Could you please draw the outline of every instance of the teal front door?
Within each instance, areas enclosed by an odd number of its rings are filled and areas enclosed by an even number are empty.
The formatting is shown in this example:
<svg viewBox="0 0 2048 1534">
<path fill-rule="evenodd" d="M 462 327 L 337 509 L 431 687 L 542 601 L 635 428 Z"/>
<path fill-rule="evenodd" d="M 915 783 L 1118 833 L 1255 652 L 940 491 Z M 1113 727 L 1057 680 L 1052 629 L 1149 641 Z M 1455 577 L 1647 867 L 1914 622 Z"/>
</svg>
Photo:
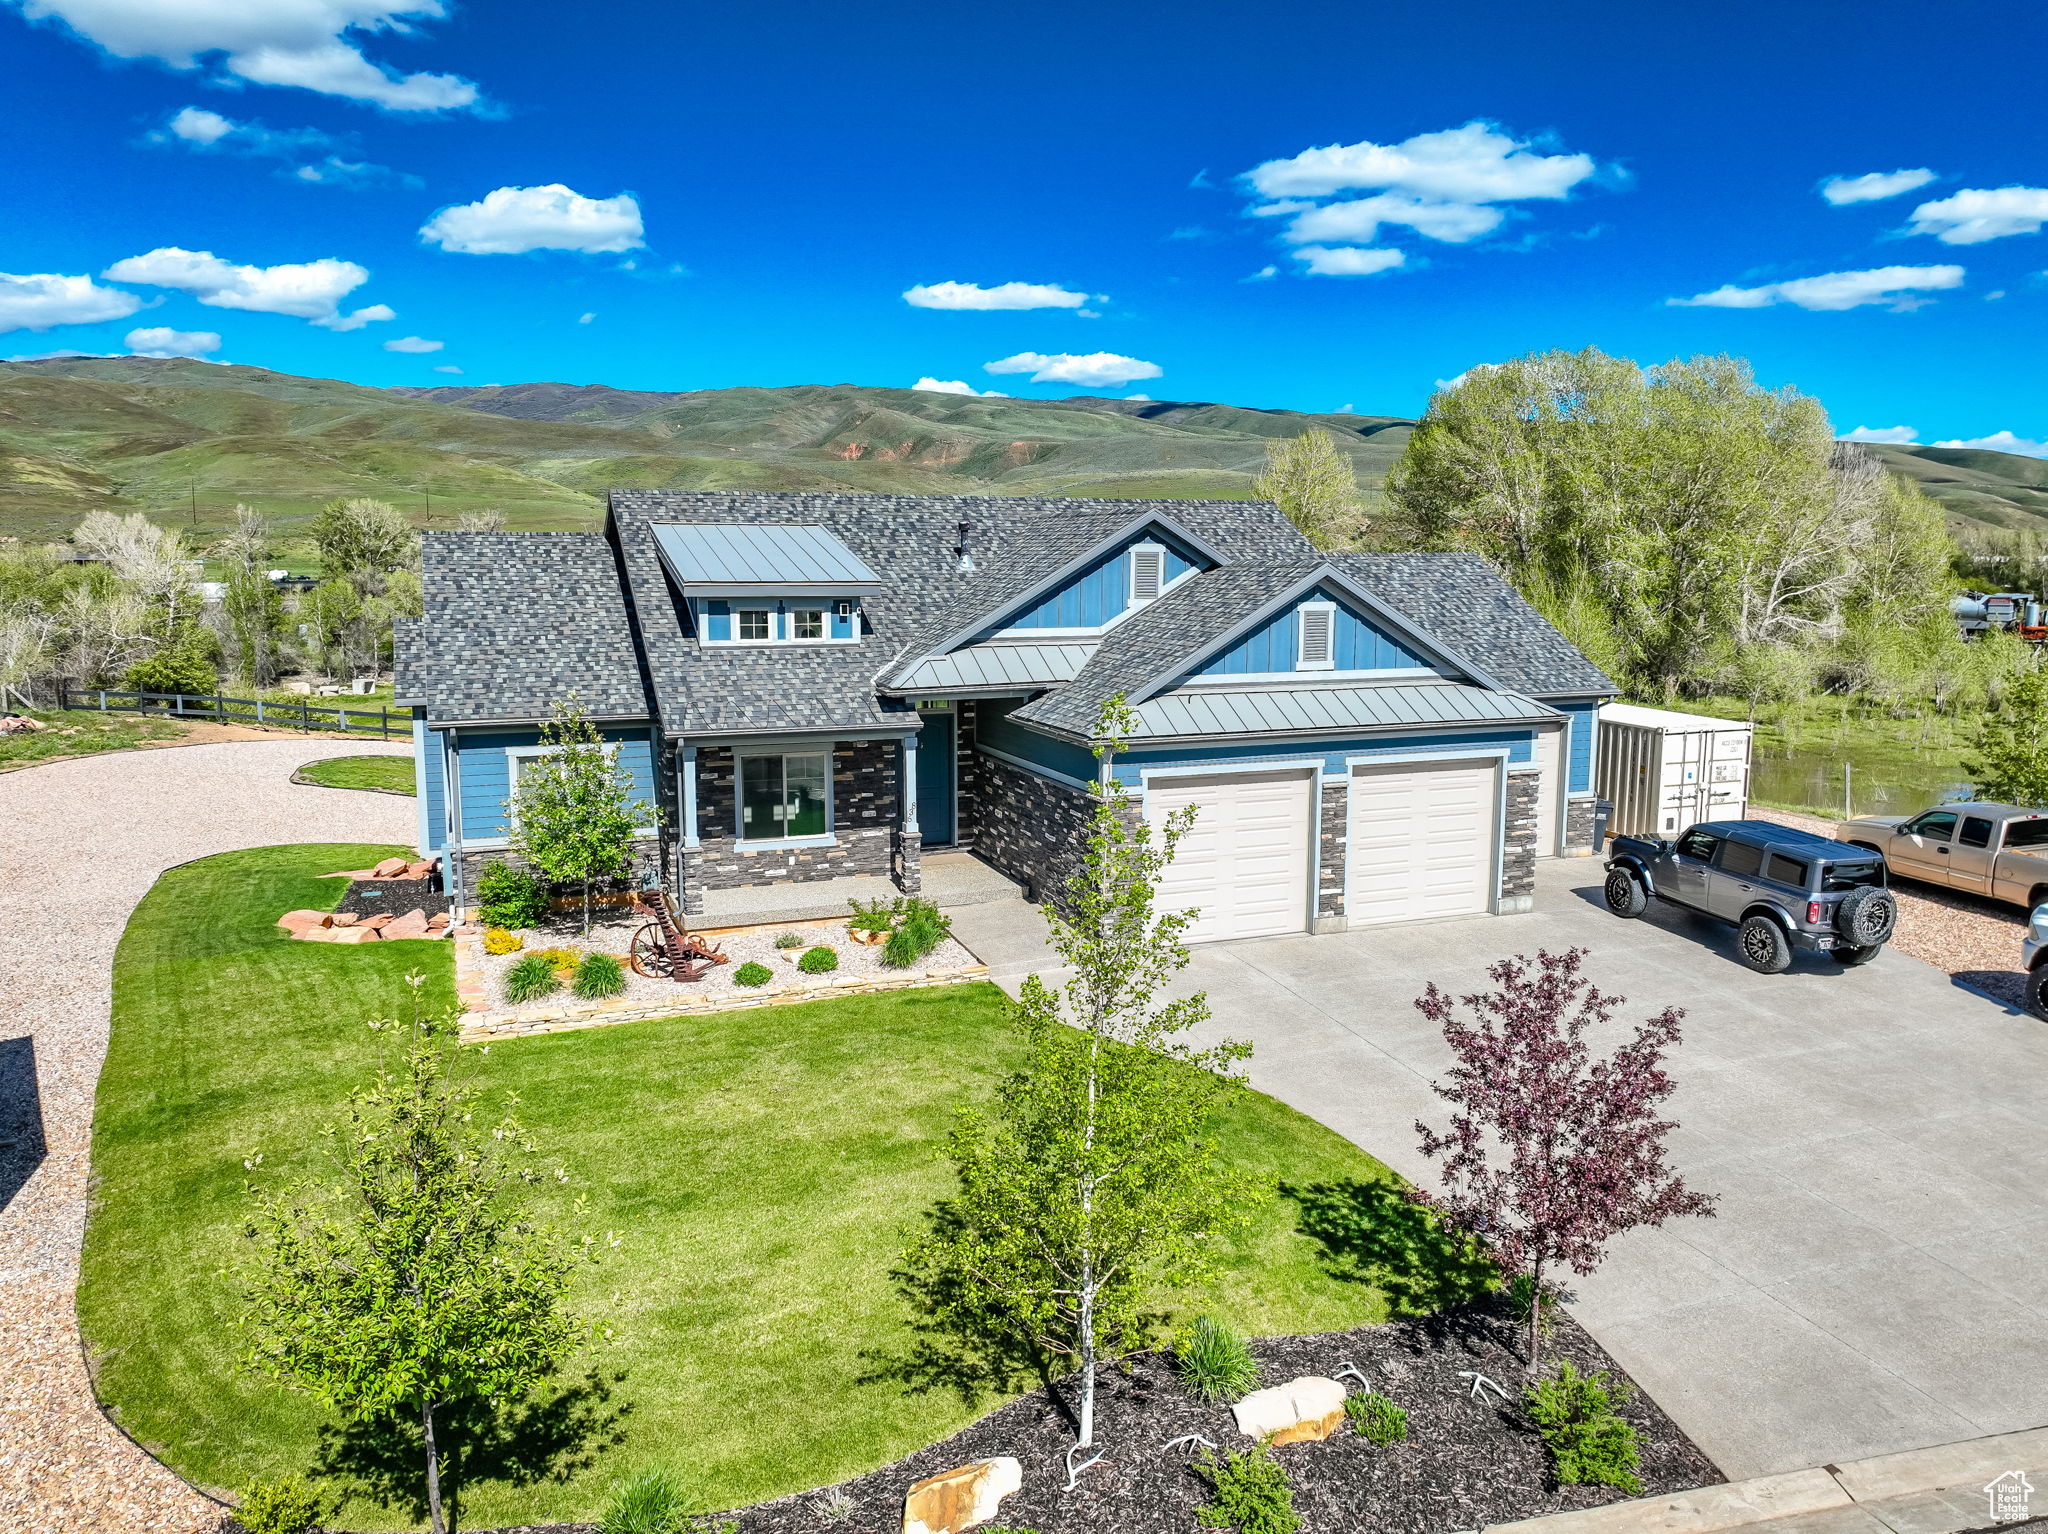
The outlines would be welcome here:
<svg viewBox="0 0 2048 1534">
<path fill-rule="evenodd" d="M 922 844 L 927 846 L 952 844 L 956 836 L 955 753 L 955 716 L 951 711 L 920 711 L 922 729 L 916 746 L 918 813 Z"/>
</svg>

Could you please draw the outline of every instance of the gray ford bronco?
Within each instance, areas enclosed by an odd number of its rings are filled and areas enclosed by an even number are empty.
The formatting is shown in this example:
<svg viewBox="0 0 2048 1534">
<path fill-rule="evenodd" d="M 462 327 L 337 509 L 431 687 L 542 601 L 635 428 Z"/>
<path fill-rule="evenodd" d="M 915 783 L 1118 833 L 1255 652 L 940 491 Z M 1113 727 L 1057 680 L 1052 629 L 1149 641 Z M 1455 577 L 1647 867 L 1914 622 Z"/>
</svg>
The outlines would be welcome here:
<svg viewBox="0 0 2048 1534">
<path fill-rule="evenodd" d="M 1674 841 L 1624 836 L 1610 840 L 1605 895 L 1610 910 L 1625 919 L 1641 915 L 1651 897 L 1736 924 L 1741 962 L 1761 973 L 1780 973 L 1790 966 L 1795 951 L 1824 951 L 1842 965 L 1860 965 L 1875 957 L 1895 929 L 1898 911 L 1880 856 L 1820 836 L 1762 821 L 1745 820 L 1698 823 Z"/>
</svg>

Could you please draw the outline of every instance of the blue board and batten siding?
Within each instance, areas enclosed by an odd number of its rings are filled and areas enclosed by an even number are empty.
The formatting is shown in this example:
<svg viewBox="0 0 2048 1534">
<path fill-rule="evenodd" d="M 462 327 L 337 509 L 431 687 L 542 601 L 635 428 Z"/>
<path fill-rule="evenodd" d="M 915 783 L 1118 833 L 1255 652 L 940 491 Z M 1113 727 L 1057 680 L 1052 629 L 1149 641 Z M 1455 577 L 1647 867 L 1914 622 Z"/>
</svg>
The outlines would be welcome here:
<svg viewBox="0 0 2048 1534">
<path fill-rule="evenodd" d="M 777 615 L 775 626 L 777 639 L 781 639 L 787 632 L 787 614 L 794 608 L 825 611 L 827 619 L 827 632 L 830 639 L 845 640 L 857 637 L 859 604 L 851 601 L 852 612 L 845 615 L 837 613 L 837 602 L 817 600 L 763 599 L 756 601 L 713 599 L 691 604 L 705 642 L 727 642 L 733 639 L 733 611 L 739 607 L 757 608 L 770 607 Z"/>
<path fill-rule="evenodd" d="M 1008 620 L 999 630 L 1097 629 L 1120 617 L 1129 607 L 1130 570 L 1127 546 L 1099 557 L 1087 568 L 1029 610 Z M 1134 543 L 1157 543 L 1165 550 L 1162 586 L 1198 567 L 1194 553 L 1166 537 L 1149 534 L 1132 539 Z"/>
<path fill-rule="evenodd" d="M 1550 705 L 1566 715 L 1568 733 L 1566 753 L 1567 767 L 1567 792 L 1571 794 L 1589 794 L 1593 792 L 1593 766 L 1595 759 L 1595 737 L 1598 725 L 1599 699 L 1552 701 Z"/>
<path fill-rule="evenodd" d="M 512 781 L 511 752 L 541 745 L 538 729 L 478 730 L 457 735 L 454 754 L 464 843 L 473 844 L 503 843 L 509 831 L 503 802 L 510 796 Z M 418 735 L 417 762 L 426 798 L 422 823 L 431 843 L 423 852 L 444 851 L 448 816 L 443 766 L 445 732 L 424 730 Z M 599 727 L 604 740 L 618 744 L 618 758 L 642 804 L 657 804 L 653 745 L 645 726 Z"/>
<path fill-rule="evenodd" d="M 1317 671 L 1399 671 L 1436 668 L 1431 663 L 1331 594 L 1319 588 L 1303 601 L 1335 602 L 1333 665 Z M 1298 622 L 1295 608 L 1280 614 L 1197 668 L 1193 676 L 1261 675 L 1296 671 L 1298 654 Z"/>
</svg>

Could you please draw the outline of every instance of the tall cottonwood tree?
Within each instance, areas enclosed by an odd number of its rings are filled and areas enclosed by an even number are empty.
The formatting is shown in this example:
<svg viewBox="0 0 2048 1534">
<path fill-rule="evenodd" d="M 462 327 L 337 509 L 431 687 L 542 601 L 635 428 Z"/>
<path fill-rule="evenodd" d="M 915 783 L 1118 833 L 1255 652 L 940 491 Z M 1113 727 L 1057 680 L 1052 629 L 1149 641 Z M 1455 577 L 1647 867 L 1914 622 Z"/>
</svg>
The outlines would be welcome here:
<svg viewBox="0 0 2048 1534">
<path fill-rule="evenodd" d="M 1256 495 L 1277 505 L 1312 544 L 1321 549 L 1337 548 L 1356 541 L 1364 522 L 1355 470 L 1340 450 L 1333 434 L 1316 427 L 1296 437 L 1271 440 L 1267 445 L 1267 464 L 1253 484 Z"/>
<path fill-rule="evenodd" d="M 1529 1369 L 1534 1374 L 1539 1355 L 1546 1274 L 1563 1265 L 1582 1275 L 1595 1271 L 1612 1236 L 1679 1216 L 1713 1214 L 1714 1199 L 1691 1191 L 1665 1163 L 1665 1139 L 1675 1124 L 1657 1117 L 1659 1106 L 1674 1090 L 1663 1055 L 1678 1042 L 1681 1011 L 1672 1007 L 1644 1022 L 1610 1057 L 1593 1059 L 1585 1039 L 1589 1029 L 1606 1033 L 1621 999 L 1599 991 L 1581 974 L 1582 949 L 1500 960 L 1488 972 L 1497 989 L 1454 1000 L 1431 982 L 1415 1007 L 1442 1029 L 1458 1063 L 1432 1089 L 1457 1110 L 1443 1133 L 1417 1120 L 1422 1153 L 1439 1164 L 1443 1191 L 1414 1194 L 1483 1246 L 1506 1272 L 1530 1279 Z"/>
<path fill-rule="evenodd" d="M 1105 772 L 1092 816 L 1083 866 L 1066 887 L 1063 909 L 1046 908 L 1052 943 L 1072 978 L 1059 988 L 1028 976 L 1011 1013 L 1025 1056 L 988 1108 L 963 1110 L 947 1145 L 960 1189 L 937 1213 L 932 1233 L 905 1256 L 905 1276 L 931 1309 L 930 1322 L 969 1344 L 1013 1345 L 1068 1364 L 1076 1377 L 1077 1449 L 1093 1446 L 1096 1364 L 1149 1342 L 1156 1319 L 1147 1312 L 1167 1285 L 1195 1282 L 1210 1269 L 1217 1235 L 1243 1220 L 1256 1184 L 1222 1162 L 1205 1129 L 1229 1095 L 1243 1088 L 1233 1069 L 1251 1050 L 1239 1042 L 1197 1050 L 1184 1035 L 1210 1015 L 1204 994 L 1161 1002 L 1159 988 L 1189 960 L 1182 936 L 1194 912 L 1154 910 L 1158 882 L 1192 823 L 1193 810 L 1178 812 L 1155 834 L 1136 815 L 1123 786 Z M 1105 708 L 1096 732 L 1097 757 L 1112 761 L 1132 720 L 1119 695 Z"/>
</svg>

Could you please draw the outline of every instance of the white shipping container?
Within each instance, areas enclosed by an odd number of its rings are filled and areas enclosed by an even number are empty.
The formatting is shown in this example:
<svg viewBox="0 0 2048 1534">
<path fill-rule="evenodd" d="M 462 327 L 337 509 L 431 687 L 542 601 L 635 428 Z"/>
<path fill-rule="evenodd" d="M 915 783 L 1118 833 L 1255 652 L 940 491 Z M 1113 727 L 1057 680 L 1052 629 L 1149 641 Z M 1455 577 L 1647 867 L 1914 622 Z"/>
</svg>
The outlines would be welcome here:
<svg viewBox="0 0 2048 1534">
<path fill-rule="evenodd" d="M 1610 704 L 1600 707 L 1595 782 L 1596 794 L 1614 805 L 1607 829 L 1611 835 L 1672 837 L 1695 822 L 1745 818 L 1751 761 L 1751 727 L 1742 722 L 1627 704 Z"/>
</svg>

